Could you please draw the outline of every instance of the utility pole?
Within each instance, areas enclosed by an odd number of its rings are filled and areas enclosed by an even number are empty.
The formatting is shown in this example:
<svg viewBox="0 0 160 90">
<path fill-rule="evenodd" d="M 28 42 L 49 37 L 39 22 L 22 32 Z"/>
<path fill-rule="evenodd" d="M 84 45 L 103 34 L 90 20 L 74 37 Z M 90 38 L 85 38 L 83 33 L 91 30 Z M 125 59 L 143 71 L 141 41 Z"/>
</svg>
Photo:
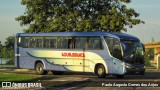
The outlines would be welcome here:
<svg viewBox="0 0 160 90">
<path fill-rule="evenodd" d="M 152 44 L 154 41 L 154 37 L 152 37 Z"/>
</svg>

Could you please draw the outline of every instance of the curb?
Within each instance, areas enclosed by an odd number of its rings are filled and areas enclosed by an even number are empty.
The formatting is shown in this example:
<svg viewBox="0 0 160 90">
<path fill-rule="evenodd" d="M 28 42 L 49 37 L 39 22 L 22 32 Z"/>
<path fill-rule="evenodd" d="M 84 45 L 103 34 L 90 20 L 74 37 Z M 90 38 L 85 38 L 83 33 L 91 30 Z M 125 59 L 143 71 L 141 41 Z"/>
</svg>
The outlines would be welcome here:
<svg viewBox="0 0 160 90">
<path fill-rule="evenodd" d="M 146 69 L 147 72 L 159 72 L 160 70 L 160 69 Z"/>
</svg>

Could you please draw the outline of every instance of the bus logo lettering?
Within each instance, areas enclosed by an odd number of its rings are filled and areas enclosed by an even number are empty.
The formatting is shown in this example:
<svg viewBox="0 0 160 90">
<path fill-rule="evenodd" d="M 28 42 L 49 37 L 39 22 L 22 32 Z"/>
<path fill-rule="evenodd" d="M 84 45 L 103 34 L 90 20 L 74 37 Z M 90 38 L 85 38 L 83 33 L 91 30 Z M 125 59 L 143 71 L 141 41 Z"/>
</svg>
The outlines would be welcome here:
<svg viewBox="0 0 160 90">
<path fill-rule="evenodd" d="M 62 56 L 65 57 L 85 57 L 85 54 L 83 53 L 67 53 L 66 52 L 62 53 Z"/>
</svg>

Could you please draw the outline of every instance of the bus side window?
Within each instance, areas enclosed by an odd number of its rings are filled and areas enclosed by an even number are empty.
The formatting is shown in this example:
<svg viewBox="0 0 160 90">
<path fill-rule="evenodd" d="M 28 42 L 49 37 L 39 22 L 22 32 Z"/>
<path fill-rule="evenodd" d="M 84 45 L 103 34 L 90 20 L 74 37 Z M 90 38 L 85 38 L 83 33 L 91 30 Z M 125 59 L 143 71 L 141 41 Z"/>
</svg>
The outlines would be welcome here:
<svg viewBox="0 0 160 90">
<path fill-rule="evenodd" d="M 75 49 L 75 41 L 76 43 L 75 37 L 70 37 L 68 40 L 68 48 L 71 49 Z"/>
<path fill-rule="evenodd" d="M 58 41 L 54 38 L 51 38 L 50 41 L 50 47 L 53 48 L 57 48 L 57 42 L 55 41 Z"/>
<path fill-rule="evenodd" d="M 31 48 L 35 48 L 36 46 L 36 37 L 31 37 L 30 40 L 30 46 Z"/>
<path fill-rule="evenodd" d="M 122 55 L 120 43 L 117 39 L 114 39 L 113 52 L 113 57 L 118 58 L 116 59 L 122 60 Z"/>
<path fill-rule="evenodd" d="M 75 49 L 83 49 L 88 47 L 87 44 L 87 37 L 75 37 Z"/>
<path fill-rule="evenodd" d="M 122 60 L 122 54 L 121 49 L 121 45 L 118 39 L 117 38 L 109 37 L 105 37 L 105 40 L 107 44 L 111 55 L 116 58 L 120 60 Z"/>
<path fill-rule="evenodd" d="M 43 38 L 42 37 L 38 37 L 37 40 L 37 44 L 36 42 L 37 46 L 38 47 L 42 47 L 43 46 L 42 42 L 43 44 Z"/>
<path fill-rule="evenodd" d="M 76 49 L 80 49 L 80 43 L 79 38 L 76 37 L 75 40 L 75 47 Z"/>
<path fill-rule="evenodd" d="M 93 38 L 89 38 L 88 43 L 88 49 L 93 49 L 94 42 Z"/>
<path fill-rule="evenodd" d="M 50 46 L 49 47 L 50 39 L 49 37 L 45 37 L 44 40 L 44 46 L 45 48 L 49 48 Z"/>
<path fill-rule="evenodd" d="M 18 46 L 26 48 L 30 47 L 29 46 L 29 37 L 19 37 L 22 39 L 18 41 Z"/>
<path fill-rule="evenodd" d="M 24 40 L 24 47 L 28 48 L 29 46 L 29 37 L 25 37 Z"/>
<path fill-rule="evenodd" d="M 57 38 L 55 37 L 45 37 L 44 40 L 44 47 L 49 48 L 57 48 Z"/>
<path fill-rule="evenodd" d="M 100 38 L 99 39 L 95 39 L 94 42 L 94 48 L 97 49 L 102 49 L 102 44 Z"/>
<path fill-rule="evenodd" d="M 105 40 L 106 42 L 111 55 L 113 56 L 113 50 L 114 38 L 110 37 L 105 37 Z"/>
<path fill-rule="evenodd" d="M 92 50 L 97 49 L 102 49 L 102 46 L 100 37 L 89 37 L 88 44 L 88 49 L 94 49 Z"/>
<path fill-rule="evenodd" d="M 68 48 L 69 44 L 68 46 L 69 39 L 65 38 L 61 38 L 60 41 L 60 48 L 63 49 L 68 49 Z"/>
</svg>

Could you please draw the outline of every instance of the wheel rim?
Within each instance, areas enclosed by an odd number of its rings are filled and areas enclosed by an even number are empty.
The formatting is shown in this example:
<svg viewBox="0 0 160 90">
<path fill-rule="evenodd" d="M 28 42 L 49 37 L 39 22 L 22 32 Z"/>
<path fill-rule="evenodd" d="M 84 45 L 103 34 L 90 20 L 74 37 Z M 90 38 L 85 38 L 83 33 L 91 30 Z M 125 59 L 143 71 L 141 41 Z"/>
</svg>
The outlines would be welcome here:
<svg viewBox="0 0 160 90">
<path fill-rule="evenodd" d="M 40 73 L 43 69 L 42 67 L 39 67 L 39 68 Z"/>
<path fill-rule="evenodd" d="M 102 68 L 98 68 L 98 74 L 101 75 L 103 74 L 103 69 Z"/>
<path fill-rule="evenodd" d="M 42 65 L 38 65 L 36 70 L 39 74 L 40 73 L 43 71 L 43 66 Z"/>
</svg>

